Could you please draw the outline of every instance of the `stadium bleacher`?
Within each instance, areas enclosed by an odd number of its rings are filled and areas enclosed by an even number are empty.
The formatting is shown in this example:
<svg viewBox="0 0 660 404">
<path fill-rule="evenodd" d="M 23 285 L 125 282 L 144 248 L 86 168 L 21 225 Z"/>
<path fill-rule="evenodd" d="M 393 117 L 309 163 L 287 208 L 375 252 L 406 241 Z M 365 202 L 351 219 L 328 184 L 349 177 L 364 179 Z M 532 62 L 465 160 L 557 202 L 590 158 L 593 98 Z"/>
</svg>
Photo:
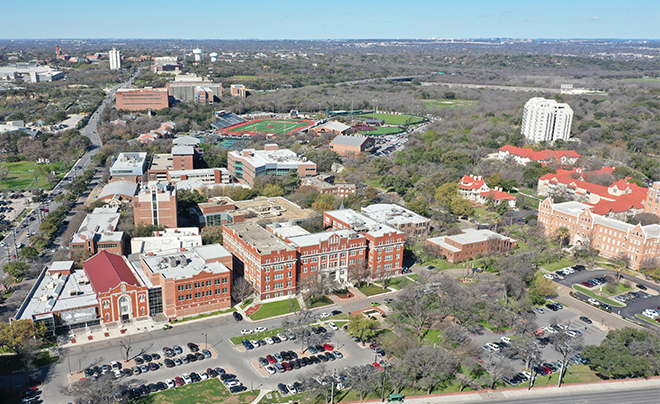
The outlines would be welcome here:
<svg viewBox="0 0 660 404">
<path fill-rule="evenodd" d="M 211 125 L 216 129 L 223 129 L 227 127 L 246 122 L 246 120 L 240 117 L 229 111 L 224 110 L 222 111 L 217 111 L 215 115 L 215 121 Z"/>
</svg>

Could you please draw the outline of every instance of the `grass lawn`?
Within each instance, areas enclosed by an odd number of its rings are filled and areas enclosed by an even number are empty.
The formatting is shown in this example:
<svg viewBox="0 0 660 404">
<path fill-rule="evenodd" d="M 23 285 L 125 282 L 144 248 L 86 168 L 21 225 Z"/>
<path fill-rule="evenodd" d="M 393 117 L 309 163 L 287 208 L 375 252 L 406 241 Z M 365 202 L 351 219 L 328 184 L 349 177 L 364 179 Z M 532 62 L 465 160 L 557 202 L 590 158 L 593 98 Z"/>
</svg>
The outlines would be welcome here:
<svg viewBox="0 0 660 404">
<path fill-rule="evenodd" d="M 248 335 L 243 336 L 243 335 L 229 338 L 234 345 L 241 345 L 243 339 L 252 340 L 256 340 L 263 339 L 267 337 L 271 337 L 276 335 L 282 330 L 279 328 L 275 329 L 269 330 L 259 333 L 256 333 Z"/>
<path fill-rule="evenodd" d="M 563 257 L 561 260 L 546 264 L 540 266 L 547 270 L 553 272 L 560 269 L 570 266 L 575 265 L 575 262 L 567 258 Z"/>
<path fill-rule="evenodd" d="M 235 306 L 231 308 L 224 311 L 213 311 L 215 312 L 201 314 L 193 317 L 188 317 L 180 319 L 178 319 L 174 321 L 170 323 L 172 324 L 180 323 L 192 320 L 204 318 L 222 314 L 229 313 L 236 311 L 236 310 Z"/>
<path fill-rule="evenodd" d="M 265 119 L 263 120 L 250 121 L 236 127 L 231 128 L 231 132 L 241 133 L 242 132 L 270 133 L 279 134 L 287 134 L 291 132 L 311 125 L 313 123 L 305 120 L 285 119 Z"/>
<path fill-rule="evenodd" d="M 472 100 L 454 99 L 452 100 L 444 99 L 442 100 L 423 100 L 424 105 L 428 107 L 430 106 L 440 108 L 457 108 L 472 107 L 477 105 L 478 101 Z"/>
<path fill-rule="evenodd" d="M 422 343 L 423 344 L 433 345 L 434 343 L 438 343 L 440 342 L 442 338 L 441 331 L 439 330 L 433 329 L 429 329 L 425 335 L 423 340 Z"/>
<path fill-rule="evenodd" d="M 610 296 L 615 296 L 629 291 L 633 289 L 633 287 L 631 286 L 625 285 L 624 283 L 620 282 L 617 285 L 616 289 L 613 294 L 609 292 L 607 287 L 603 287 L 602 292 Z"/>
<path fill-rule="evenodd" d="M 12 356 L 7 356 L 6 360 L 9 364 L 9 366 L 2 366 L 0 369 L 0 375 L 8 375 L 16 371 L 23 370 L 22 362 L 17 360 Z M 57 362 L 60 358 L 59 356 L 51 357 L 49 352 L 40 352 L 35 359 L 34 364 L 37 367 L 42 367 L 51 365 Z"/>
<path fill-rule="evenodd" d="M 6 182 L 0 182 L 0 190 L 9 189 L 15 189 L 13 190 L 36 188 L 37 186 L 37 182 L 35 182 L 34 171 L 37 165 L 34 161 L 22 161 L 18 162 L 5 163 L 9 171 Z M 60 162 L 56 164 L 57 168 L 57 178 L 61 179 L 72 166 L 74 162 Z M 52 187 L 46 181 L 46 176 L 39 177 L 38 182 L 39 187 L 46 189 L 51 189 Z"/>
<path fill-rule="evenodd" d="M 380 135 L 397 134 L 405 131 L 399 127 L 393 127 L 383 126 L 381 127 L 377 127 L 376 130 L 370 131 L 360 131 L 360 133 L 364 135 L 369 135 L 371 136 Z"/>
<path fill-rule="evenodd" d="M 407 276 L 417 282 L 424 283 L 426 283 L 426 280 L 419 275 L 417 274 L 411 274 Z"/>
<path fill-rule="evenodd" d="M 334 303 L 329 297 L 325 296 L 320 296 L 316 297 L 311 297 L 310 302 L 309 308 L 316 308 L 333 304 Z"/>
<path fill-rule="evenodd" d="M 365 286 L 359 287 L 358 290 L 367 296 L 371 296 L 380 294 L 390 291 L 387 289 L 383 289 L 382 287 L 375 285 L 367 285 Z"/>
<path fill-rule="evenodd" d="M 495 326 L 490 324 L 485 321 L 479 321 L 477 323 L 487 328 L 493 332 L 499 332 L 506 331 L 509 329 L 505 328 L 498 328 Z"/>
<path fill-rule="evenodd" d="M 615 307 L 623 307 L 625 306 L 616 301 L 598 295 L 594 292 L 587 289 L 583 287 L 575 285 L 573 285 L 573 288 L 578 291 L 609 305 Z"/>
<path fill-rule="evenodd" d="M 484 224 L 493 222 L 493 219 L 497 216 L 496 212 L 492 212 L 480 207 L 476 207 L 472 216 L 471 217 L 476 221 L 480 223 L 484 223 Z"/>
<path fill-rule="evenodd" d="M 600 381 L 601 379 L 595 374 L 597 373 L 593 371 L 586 365 L 572 365 L 566 372 L 564 379 L 564 384 L 569 383 L 583 383 Z"/>
<path fill-rule="evenodd" d="M 208 380 L 163 391 L 132 401 L 138 404 L 168 404 L 172 403 L 183 404 L 208 404 L 221 403 L 239 404 L 252 402 L 257 396 L 259 392 L 247 392 L 235 395 L 231 394 L 218 378 L 214 378 Z"/>
<path fill-rule="evenodd" d="M 250 305 L 253 301 L 252 297 L 247 299 L 245 299 L 240 305 L 241 308 L 244 309 Z"/>
<path fill-rule="evenodd" d="M 657 326 L 660 326 L 660 322 L 656 322 L 655 320 L 651 319 L 640 314 L 636 314 L 635 316 L 640 319 Z"/>
<path fill-rule="evenodd" d="M 425 262 L 425 266 L 426 265 L 434 266 L 436 268 L 433 270 L 438 270 L 442 271 L 447 269 L 458 268 L 462 266 L 462 264 L 458 263 L 453 264 L 443 259 L 438 257 L 428 261 L 429 262 Z"/>
<path fill-rule="evenodd" d="M 402 115 L 395 114 L 379 113 L 370 113 L 368 114 L 362 114 L 358 117 L 366 117 L 373 118 L 384 121 L 385 124 L 390 125 L 407 125 L 416 124 L 424 121 L 424 119 L 418 116 L 402 114 Z"/>
<path fill-rule="evenodd" d="M 292 312 L 292 303 L 295 310 L 300 310 L 299 302 L 295 299 L 288 299 L 290 300 L 285 300 L 273 302 L 262 304 L 259 310 L 249 317 L 253 320 L 260 320 L 272 317 L 290 313 Z"/>
</svg>

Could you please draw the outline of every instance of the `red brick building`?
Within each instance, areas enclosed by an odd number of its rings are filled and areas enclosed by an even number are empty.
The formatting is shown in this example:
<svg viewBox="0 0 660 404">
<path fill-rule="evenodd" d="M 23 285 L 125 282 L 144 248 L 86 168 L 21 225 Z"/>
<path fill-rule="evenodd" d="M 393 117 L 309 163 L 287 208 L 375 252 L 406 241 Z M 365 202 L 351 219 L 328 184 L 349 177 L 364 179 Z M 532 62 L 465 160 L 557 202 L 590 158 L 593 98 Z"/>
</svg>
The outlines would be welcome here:
<svg viewBox="0 0 660 404">
<path fill-rule="evenodd" d="M 441 257 L 452 263 L 462 261 L 470 258 L 474 258 L 496 252 L 498 253 L 505 252 L 517 245 L 517 241 L 488 230 L 484 230 L 464 229 L 461 234 L 450 236 L 443 236 L 431 238 L 426 240 L 426 244 L 436 256 Z"/>
<path fill-rule="evenodd" d="M 148 289 L 133 272 L 129 263 L 122 256 L 110 253 L 106 251 L 101 251 L 84 263 L 84 269 L 89 281 L 97 296 L 99 303 L 99 312 L 102 320 L 106 323 L 130 321 L 135 318 L 145 317 L 149 316 L 148 295 Z"/>
<path fill-rule="evenodd" d="M 654 182 L 650 188 L 648 189 L 646 198 L 644 202 L 644 212 L 653 214 L 660 217 L 660 182 Z"/>
<path fill-rule="evenodd" d="M 146 184 L 144 184 L 139 188 L 138 193 L 133 200 L 134 214 L 134 222 L 136 226 L 140 224 L 157 225 L 162 225 L 166 227 L 177 227 L 177 210 L 176 189 L 170 184 L 166 182 L 153 181 Z"/>
<path fill-rule="evenodd" d="M 223 226 L 223 245 L 235 256 L 234 267 L 235 273 L 242 276 L 251 283 L 257 296 L 262 300 L 292 295 L 296 294 L 296 287 L 297 251 L 257 224 L 252 222 L 243 222 Z"/>
<path fill-rule="evenodd" d="M 355 156 L 361 153 L 367 153 L 373 151 L 375 144 L 375 139 L 370 137 L 358 136 L 353 136 L 339 135 L 333 139 L 329 146 L 330 150 L 334 151 L 342 156 Z"/>
<path fill-rule="evenodd" d="M 349 209 L 324 212 L 323 222 L 324 228 L 340 230 L 347 229 L 353 230 L 367 239 L 367 267 L 373 278 L 390 277 L 400 273 L 402 269 L 405 238 L 405 233 L 386 225 L 381 224 L 366 216 Z"/>
<path fill-rule="evenodd" d="M 121 110 L 135 111 L 144 110 L 158 110 L 170 107 L 169 106 L 168 90 L 164 88 L 155 88 L 148 87 L 141 89 L 118 89 L 116 92 L 116 109 Z"/>
</svg>

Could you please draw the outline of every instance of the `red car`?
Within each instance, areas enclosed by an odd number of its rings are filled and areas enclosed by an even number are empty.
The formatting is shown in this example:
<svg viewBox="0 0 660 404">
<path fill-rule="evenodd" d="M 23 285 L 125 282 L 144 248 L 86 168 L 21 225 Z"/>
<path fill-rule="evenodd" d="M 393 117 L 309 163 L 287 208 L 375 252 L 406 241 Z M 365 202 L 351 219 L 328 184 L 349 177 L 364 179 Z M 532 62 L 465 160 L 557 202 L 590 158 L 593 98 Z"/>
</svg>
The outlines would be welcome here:
<svg viewBox="0 0 660 404">
<path fill-rule="evenodd" d="M 282 364 L 286 371 L 289 371 L 293 370 L 293 366 L 288 362 L 283 362 Z"/>
<path fill-rule="evenodd" d="M 175 377 L 175 382 L 177 386 L 181 386 L 185 384 L 184 380 L 180 377 L 176 376 L 178 377 Z"/>
<path fill-rule="evenodd" d="M 334 349 L 332 345 L 328 344 L 323 344 L 323 347 L 328 351 L 333 351 L 333 349 Z"/>
<path fill-rule="evenodd" d="M 269 363 L 272 364 L 276 363 L 278 361 L 271 355 L 267 355 L 266 358 Z"/>
<path fill-rule="evenodd" d="M 374 363 L 373 361 L 372 366 L 377 369 L 381 369 L 381 365 L 379 363 L 375 362 Z"/>
</svg>

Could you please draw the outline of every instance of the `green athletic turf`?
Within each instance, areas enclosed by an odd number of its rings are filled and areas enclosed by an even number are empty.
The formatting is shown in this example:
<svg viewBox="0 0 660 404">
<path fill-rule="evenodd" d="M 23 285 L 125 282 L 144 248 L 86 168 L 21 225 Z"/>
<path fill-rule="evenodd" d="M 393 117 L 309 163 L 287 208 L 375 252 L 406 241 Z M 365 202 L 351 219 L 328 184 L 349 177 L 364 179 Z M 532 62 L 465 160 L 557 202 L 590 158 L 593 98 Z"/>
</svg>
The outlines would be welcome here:
<svg viewBox="0 0 660 404">
<path fill-rule="evenodd" d="M 410 115 L 402 115 L 379 113 L 370 113 L 368 114 L 358 115 L 361 117 L 366 117 L 373 118 L 384 121 L 385 124 L 390 125 L 409 125 L 419 123 L 425 120 L 421 117 Z"/>
</svg>

